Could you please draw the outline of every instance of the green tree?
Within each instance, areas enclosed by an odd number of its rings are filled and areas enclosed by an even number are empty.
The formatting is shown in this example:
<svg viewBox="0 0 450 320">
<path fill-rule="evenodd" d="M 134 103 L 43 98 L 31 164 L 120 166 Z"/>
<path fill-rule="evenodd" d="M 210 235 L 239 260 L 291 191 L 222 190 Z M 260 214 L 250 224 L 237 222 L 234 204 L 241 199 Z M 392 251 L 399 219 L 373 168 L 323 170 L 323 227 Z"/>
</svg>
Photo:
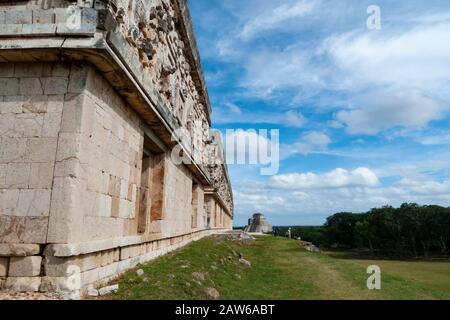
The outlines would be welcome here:
<svg viewBox="0 0 450 320">
<path fill-rule="evenodd" d="M 373 256 L 374 252 L 374 246 L 373 244 L 376 239 L 376 231 L 374 226 L 367 220 L 362 220 L 364 221 L 360 221 L 356 222 L 355 227 L 355 234 L 358 240 L 363 246 L 367 244 L 369 247 L 370 251 Z"/>
<path fill-rule="evenodd" d="M 326 238 L 329 245 L 337 244 L 341 246 L 350 247 L 355 247 L 357 244 L 354 228 L 356 224 L 364 216 L 352 213 L 345 212 L 341 213 L 338 213 L 328 218 L 325 225 L 326 231 Z"/>
</svg>

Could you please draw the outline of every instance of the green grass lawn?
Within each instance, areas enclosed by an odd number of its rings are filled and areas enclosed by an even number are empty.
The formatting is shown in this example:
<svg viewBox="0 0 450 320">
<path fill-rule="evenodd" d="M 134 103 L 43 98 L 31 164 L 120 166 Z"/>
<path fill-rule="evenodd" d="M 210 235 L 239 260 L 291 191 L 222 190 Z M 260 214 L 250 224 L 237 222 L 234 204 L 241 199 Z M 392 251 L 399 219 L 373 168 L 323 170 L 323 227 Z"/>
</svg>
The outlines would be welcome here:
<svg viewBox="0 0 450 320">
<path fill-rule="evenodd" d="M 297 241 L 270 237 L 259 237 L 253 245 L 244 245 L 239 242 L 214 238 L 203 239 L 175 252 L 140 267 L 145 271 L 145 276 L 139 276 L 132 270 L 122 277 L 118 293 L 111 299 L 207 299 L 205 288 L 214 288 L 220 291 L 220 299 L 253 299 L 258 300 L 275 299 L 450 299 L 450 262 L 416 262 L 345 259 L 339 255 L 326 253 L 314 254 L 301 249 Z M 367 275 L 366 270 L 368 265 L 380 265 L 382 272 L 382 289 L 378 291 L 369 291 L 366 286 Z M 239 263 L 239 252 L 253 264 L 249 269 Z M 193 271 L 205 273 L 205 281 L 196 281 L 192 275 Z"/>
</svg>

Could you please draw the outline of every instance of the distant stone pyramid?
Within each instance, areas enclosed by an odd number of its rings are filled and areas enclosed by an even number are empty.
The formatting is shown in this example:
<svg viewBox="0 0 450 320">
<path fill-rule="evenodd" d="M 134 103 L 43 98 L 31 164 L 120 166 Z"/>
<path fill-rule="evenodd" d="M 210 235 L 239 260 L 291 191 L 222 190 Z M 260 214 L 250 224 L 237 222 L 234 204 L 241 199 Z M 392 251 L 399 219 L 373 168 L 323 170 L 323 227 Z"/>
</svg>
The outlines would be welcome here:
<svg viewBox="0 0 450 320">
<path fill-rule="evenodd" d="M 262 213 L 255 213 L 252 219 L 251 217 L 248 221 L 248 225 L 244 230 L 245 232 L 254 233 L 271 233 L 272 231 L 272 227 L 268 222 Z"/>
</svg>

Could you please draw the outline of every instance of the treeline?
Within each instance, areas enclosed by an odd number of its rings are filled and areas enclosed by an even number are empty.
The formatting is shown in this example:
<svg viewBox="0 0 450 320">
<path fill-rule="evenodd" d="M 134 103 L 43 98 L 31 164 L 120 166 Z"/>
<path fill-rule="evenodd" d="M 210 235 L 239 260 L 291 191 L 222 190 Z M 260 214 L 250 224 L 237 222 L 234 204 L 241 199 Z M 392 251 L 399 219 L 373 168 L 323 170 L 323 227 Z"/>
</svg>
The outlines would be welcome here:
<svg viewBox="0 0 450 320">
<path fill-rule="evenodd" d="M 319 226 L 321 227 L 315 226 L 291 226 L 291 234 L 292 238 L 300 238 L 303 240 L 319 245 L 324 245 L 325 243 L 324 241 L 325 227 Z M 279 236 L 287 236 L 289 227 L 275 227 L 276 235 Z"/>
<path fill-rule="evenodd" d="M 450 245 L 450 208 L 446 208 L 432 205 L 428 206 L 420 206 L 416 204 L 402 204 L 400 208 L 386 207 L 373 209 L 364 214 L 338 213 L 328 218 L 325 227 L 326 231 L 323 243 L 329 246 L 344 246 L 350 248 L 368 248 L 372 253 L 376 250 L 388 253 L 404 254 L 416 256 L 422 255 L 427 256 L 434 251 L 446 256 Z"/>
<path fill-rule="evenodd" d="M 293 228 L 292 235 L 314 243 L 323 247 L 347 249 L 365 249 L 372 254 L 377 253 L 407 256 L 414 256 L 447 255 L 450 248 L 450 208 L 432 205 L 422 206 L 413 203 L 400 205 L 399 209 L 389 206 L 373 209 L 366 213 L 360 214 L 345 212 L 335 214 L 329 217 L 323 227 L 310 228 Z"/>
</svg>

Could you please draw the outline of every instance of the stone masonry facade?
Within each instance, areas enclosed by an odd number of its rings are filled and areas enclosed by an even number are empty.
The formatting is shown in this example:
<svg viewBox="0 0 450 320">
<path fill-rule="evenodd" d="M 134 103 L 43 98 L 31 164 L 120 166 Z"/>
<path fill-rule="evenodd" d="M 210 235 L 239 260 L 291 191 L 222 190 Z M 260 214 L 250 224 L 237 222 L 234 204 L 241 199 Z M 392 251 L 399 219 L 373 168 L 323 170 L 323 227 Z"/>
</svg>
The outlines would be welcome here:
<svg viewBox="0 0 450 320">
<path fill-rule="evenodd" d="M 0 290 L 55 292 L 65 292 L 69 298 L 80 298 L 90 286 L 100 286 L 139 264 L 144 263 L 202 237 L 232 229 L 233 213 L 232 189 L 223 155 L 220 134 L 211 130 L 211 109 L 186 0 L 48 0 L 12 1 L 0 2 Z"/>
</svg>

